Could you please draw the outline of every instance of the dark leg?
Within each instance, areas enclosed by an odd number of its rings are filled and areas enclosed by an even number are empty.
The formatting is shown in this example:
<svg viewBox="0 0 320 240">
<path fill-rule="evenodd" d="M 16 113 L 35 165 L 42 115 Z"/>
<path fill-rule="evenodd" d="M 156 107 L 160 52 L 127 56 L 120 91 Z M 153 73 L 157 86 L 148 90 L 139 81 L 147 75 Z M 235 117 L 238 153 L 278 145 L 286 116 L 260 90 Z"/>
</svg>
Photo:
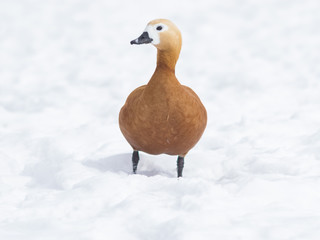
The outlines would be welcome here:
<svg viewBox="0 0 320 240">
<path fill-rule="evenodd" d="M 139 152 L 135 150 L 134 151 L 132 155 L 133 171 L 134 174 L 136 174 L 136 172 L 139 160 Z"/>
<path fill-rule="evenodd" d="M 184 157 L 178 156 L 177 163 L 177 172 L 178 178 L 181 177 L 182 177 L 182 175 L 184 164 Z"/>
</svg>

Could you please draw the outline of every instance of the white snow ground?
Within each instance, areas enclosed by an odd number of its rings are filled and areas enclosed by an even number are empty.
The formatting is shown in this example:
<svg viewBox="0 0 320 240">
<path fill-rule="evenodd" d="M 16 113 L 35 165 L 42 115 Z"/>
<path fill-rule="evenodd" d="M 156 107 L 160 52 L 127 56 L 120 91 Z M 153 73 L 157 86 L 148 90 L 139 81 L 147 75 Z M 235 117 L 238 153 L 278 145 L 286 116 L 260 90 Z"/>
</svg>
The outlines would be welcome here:
<svg viewBox="0 0 320 240">
<path fill-rule="evenodd" d="M 123 239 L 171 239 L 192 240 L 197 239 L 244 240 L 275 239 L 319 240 L 320 234 L 320 2 L 316 0 L 231 1 L 209 0 L 188 1 L 72 0 L 1 0 L 0 5 L 0 239 L 46 240 L 57 239 L 78 240 Z M 153 46 L 130 46 L 129 42 L 140 35 L 148 21 L 160 17 L 169 18 L 177 24 L 182 32 L 184 41 L 181 56 L 177 66 L 178 79 L 195 90 L 207 108 L 209 120 L 206 131 L 199 143 L 187 156 L 183 179 L 176 180 L 176 158 L 164 155 L 152 156 L 142 153 L 137 176 L 131 174 L 131 149 L 119 131 L 117 120 L 119 111 L 130 91 L 148 81 L 155 67 L 156 52 Z"/>
</svg>

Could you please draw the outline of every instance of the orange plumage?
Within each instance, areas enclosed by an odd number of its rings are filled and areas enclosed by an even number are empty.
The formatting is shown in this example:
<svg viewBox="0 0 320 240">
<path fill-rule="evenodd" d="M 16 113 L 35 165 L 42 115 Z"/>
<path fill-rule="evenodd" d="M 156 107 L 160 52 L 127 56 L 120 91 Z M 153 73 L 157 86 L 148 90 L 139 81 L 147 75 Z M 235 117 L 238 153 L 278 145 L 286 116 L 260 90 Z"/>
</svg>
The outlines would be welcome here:
<svg viewBox="0 0 320 240">
<path fill-rule="evenodd" d="M 157 57 L 157 66 L 155 71 L 148 84 L 135 89 L 128 97 L 125 104 L 122 108 L 119 115 L 119 123 L 121 131 L 126 139 L 135 151 L 142 151 L 151 154 L 162 154 L 177 155 L 184 157 L 188 152 L 199 140 L 205 129 L 207 121 L 207 114 L 205 108 L 194 91 L 187 87 L 180 84 L 175 75 L 175 66 L 180 53 L 182 40 L 180 31 L 171 21 L 163 19 L 159 19 L 150 22 L 147 27 L 148 37 L 154 45 L 158 50 Z M 140 40 L 146 42 L 150 40 L 140 37 Z M 153 43 L 154 39 L 149 36 L 153 36 L 158 43 Z M 139 39 L 131 42 L 139 44 Z M 160 27 L 166 30 L 157 32 Z"/>
</svg>

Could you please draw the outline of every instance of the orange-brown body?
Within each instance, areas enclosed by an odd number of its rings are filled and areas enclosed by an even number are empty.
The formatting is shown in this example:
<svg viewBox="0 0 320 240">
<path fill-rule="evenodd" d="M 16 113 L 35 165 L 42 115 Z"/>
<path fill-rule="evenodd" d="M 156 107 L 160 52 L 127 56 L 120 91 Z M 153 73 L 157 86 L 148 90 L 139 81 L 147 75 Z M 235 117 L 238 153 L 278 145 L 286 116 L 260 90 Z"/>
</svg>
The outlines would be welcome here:
<svg viewBox="0 0 320 240">
<path fill-rule="evenodd" d="M 163 153 L 173 155 L 185 156 L 188 152 L 199 140 L 203 133 L 206 126 L 207 118 L 207 114 L 205 109 L 198 96 L 190 88 L 180 84 L 175 75 L 175 65 L 178 59 L 181 47 L 181 34 L 171 22 L 167 22 L 173 34 L 169 32 L 171 38 L 165 36 L 161 36 L 161 43 L 154 46 L 158 48 L 157 66 L 153 75 L 148 84 L 135 89 L 128 97 L 125 104 L 122 108 L 119 115 L 119 122 L 120 128 L 124 136 L 134 150 L 141 151 L 151 154 L 159 154 Z M 154 24 L 159 20 L 149 23 Z M 161 19 L 162 22 L 167 20 Z"/>
</svg>

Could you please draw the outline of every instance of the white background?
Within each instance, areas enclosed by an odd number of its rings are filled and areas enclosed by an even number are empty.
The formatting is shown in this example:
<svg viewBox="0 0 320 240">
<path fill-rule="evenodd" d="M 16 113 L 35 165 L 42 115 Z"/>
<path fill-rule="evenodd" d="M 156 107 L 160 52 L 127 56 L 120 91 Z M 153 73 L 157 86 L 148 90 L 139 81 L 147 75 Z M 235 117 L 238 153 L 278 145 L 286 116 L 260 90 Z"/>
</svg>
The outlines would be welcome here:
<svg viewBox="0 0 320 240">
<path fill-rule="evenodd" d="M 0 5 L 0 239 L 46 240 L 51 239 L 81 240 L 120 239 L 185 240 L 204 239 L 235 240 L 281 239 L 320 240 L 320 2 L 316 0 L 227 1 L 215 0 L 199 1 L 79 0 L 1 0 Z M 170 18 L 180 29 L 183 36 L 183 47 L 175 73 L 182 84 L 190 86 L 201 98 L 208 111 L 208 125 L 202 139 L 186 158 L 183 180 L 176 180 L 176 157 L 163 155 L 153 156 L 142 153 L 137 175 L 131 175 L 131 149 L 118 128 L 118 113 L 127 96 L 135 88 L 148 82 L 155 68 L 156 50 L 152 45 L 130 46 L 130 41 L 140 35 L 148 22 L 156 18 Z"/>
</svg>

